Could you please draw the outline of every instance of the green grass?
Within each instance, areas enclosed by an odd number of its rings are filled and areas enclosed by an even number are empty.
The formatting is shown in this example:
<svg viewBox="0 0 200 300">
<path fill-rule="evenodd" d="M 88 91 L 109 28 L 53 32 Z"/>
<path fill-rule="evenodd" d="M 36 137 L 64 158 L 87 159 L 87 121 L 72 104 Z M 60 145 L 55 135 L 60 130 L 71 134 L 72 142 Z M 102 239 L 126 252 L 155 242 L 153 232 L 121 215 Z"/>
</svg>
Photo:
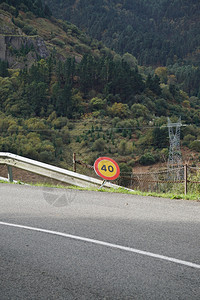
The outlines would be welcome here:
<svg viewBox="0 0 200 300">
<path fill-rule="evenodd" d="M 198 194 L 189 194 L 185 195 L 185 194 L 166 193 L 146 192 L 142 192 L 137 190 L 133 191 L 129 190 L 125 188 L 120 188 L 116 189 L 112 188 L 108 189 L 109 188 L 100 188 L 102 189 L 96 188 L 86 188 L 74 186 L 53 185 L 52 184 L 44 183 L 46 184 L 41 183 L 37 183 L 37 184 L 30 183 L 29 185 L 33 186 L 44 187 L 54 188 L 67 189 L 72 189 L 82 191 L 94 191 L 99 192 L 116 193 L 133 195 L 146 196 L 158 197 L 163 198 L 174 199 L 191 200 L 196 201 L 200 201 L 200 195 Z M 0 183 L 15 184 L 23 184 L 23 183 L 19 181 L 16 183 L 10 183 L 6 181 L 0 180 Z"/>
<path fill-rule="evenodd" d="M 118 190 L 114 189 L 104 190 L 101 191 L 112 192 L 126 194 L 134 195 L 147 196 L 159 197 L 163 198 L 178 199 L 189 200 L 193 200 L 200 201 L 200 195 L 196 194 L 186 194 L 188 195 L 182 194 L 169 193 L 165 193 L 147 192 L 142 192 L 137 190 L 131 191 L 121 188 L 117 189 Z"/>
</svg>

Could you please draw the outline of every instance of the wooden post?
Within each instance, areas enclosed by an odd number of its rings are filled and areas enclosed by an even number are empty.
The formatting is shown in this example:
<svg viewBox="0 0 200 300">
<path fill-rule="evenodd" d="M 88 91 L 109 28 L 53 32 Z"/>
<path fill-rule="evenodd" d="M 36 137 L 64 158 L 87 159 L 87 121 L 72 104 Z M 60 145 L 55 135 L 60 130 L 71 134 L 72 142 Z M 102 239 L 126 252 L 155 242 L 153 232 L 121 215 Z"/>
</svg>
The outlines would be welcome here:
<svg viewBox="0 0 200 300">
<path fill-rule="evenodd" d="M 12 171 L 12 167 L 8 165 L 7 167 L 8 173 L 8 178 L 9 182 L 13 182 L 13 176 Z"/>
<path fill-rule="evenodd" d="M 76 153 L 73 153 L 73 171 L 76 172 Z"/>
<path fill-rule="evenodd" d="M 188 182 L 187 177 L 188 177 L 187 172 L 187 164 L 185 164 L 184 167 L 184 185 L 185 195 L 187 195 L 188 186 L 187 185 Z"/>
</svg>

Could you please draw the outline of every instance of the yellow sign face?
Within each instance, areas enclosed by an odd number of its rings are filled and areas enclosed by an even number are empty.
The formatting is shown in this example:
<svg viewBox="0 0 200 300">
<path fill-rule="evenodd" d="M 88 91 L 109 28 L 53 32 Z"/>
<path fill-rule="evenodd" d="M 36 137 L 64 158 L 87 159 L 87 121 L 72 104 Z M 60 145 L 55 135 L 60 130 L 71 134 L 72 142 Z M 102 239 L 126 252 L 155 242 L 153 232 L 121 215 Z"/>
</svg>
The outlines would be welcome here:
<svg viewBox="0 0 200 300">
<path fill-rule="evenodd" d="M 120 173 L 120 169 L 117 163 L 112 159 L 108 157 L 100 157 L 95 161 L 94 165 L 94 169 L 97 175 L 101 177 L 105 180 L 114 180 L 118 177 Z"/>
<path fill-rule="evenodd" d="M 117 171 L 117 168 L 115 164 L 111 161 L 105 160 L 101 160 L 98 164 L 98 169 L 101 174 L 106 177 L 110 178 L 116 175 Z"/>
</svg>

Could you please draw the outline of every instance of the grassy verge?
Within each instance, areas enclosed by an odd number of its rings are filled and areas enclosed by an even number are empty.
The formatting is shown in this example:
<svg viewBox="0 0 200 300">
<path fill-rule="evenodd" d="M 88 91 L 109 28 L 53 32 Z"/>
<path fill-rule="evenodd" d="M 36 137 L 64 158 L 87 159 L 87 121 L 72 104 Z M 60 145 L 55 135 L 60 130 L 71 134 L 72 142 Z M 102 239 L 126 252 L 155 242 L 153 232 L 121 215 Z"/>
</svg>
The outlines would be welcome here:
<svg viewBox="0 0 200 300">
<path fill-rule="evenodd" d="M 142 192 L 137 190 L 131 191 L 125 188 L 120 188 L 116 189 L 112 188 L 110 189 L 104 188 L 99 189 L 97 188 L 85 188 L 74 186 L 53 185 L 52 184 L 44 183 L 46 184 L 40 183 L 34 184 L 32 183 L 28 184 L 27 182 L 28 185 L 41 187 L 58 188 L 67 189 L 71 189 L 83 191 L 90 191 L 103 192 L 116 193 L 133 195 L 148 196 L 159 197 L 163 198 L 176 199 L 189 200 L 200 201 L 200 195 L 198 194 L 189 194 L 185 195 L 185 194 L 166 193 L 146 192 Z M 0 183 L 15 184 L 23 184 L 23 183 L 19 181 L 16 183 L 10 183 L 6 181 L 0 180 Z"/>
</svg>

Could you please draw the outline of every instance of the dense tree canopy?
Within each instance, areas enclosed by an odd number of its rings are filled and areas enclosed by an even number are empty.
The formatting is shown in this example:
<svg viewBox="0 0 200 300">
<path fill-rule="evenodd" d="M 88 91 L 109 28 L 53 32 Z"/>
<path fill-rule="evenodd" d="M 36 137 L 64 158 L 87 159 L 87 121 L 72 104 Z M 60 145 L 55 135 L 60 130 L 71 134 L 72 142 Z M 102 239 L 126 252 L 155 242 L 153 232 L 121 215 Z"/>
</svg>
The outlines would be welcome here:
<svg viewBox="0 0 200 300">
<path fill-rule="evenodd" d="M 30 11 L 36 15 L 36 16 L 43 17 L 47 17 L 52 15 L 52 14 L 49 8 L 46 4 L 44 5 L 43 6 L 42 0 L 4 0 L 0 0 L 0 4 L 2 3 L 6 3 L 16 8 L 26 12 L 26 11 Z"/>
<path fill-rule="evenodd" d="M 0 2 L 6 12 L 1 15 L 6 18 L 10 12 L 10 22 L 15 28 L 15 32 L 22 33 L 24 43 L 20 49 L 16 49 L 14 44 L 8 44 L 9 55 L 19 59 L 21 69 L 12 69 L 6 61 L 0 61 L 0 151 L 9 151 L 43 161 L 52 162 L 66 163 L 66 153 L 70 153 L 68 145 L 85 152 L 89 162 L 98 155 L 110 154 L 122 157 L 126 155 L 131 167 L 136 162 L 143 164 L 149 164 L 166 159 L 168 143 L 168 135 L 166 127 L 160 127 L 166 124 L 168 116 L 175 121 L 181 116 L 183 123 L 192 124 L 183 129 L 182 138 L 183 145 L 195 151 L 199 151 L 200 123 L 200 69 L 198 65 L 198 59 L 190 62 L 189 57 L 187 61 L 181 60 L 175 55 L 177 43 L 170 39 L 164 42 L 160 30 L 164 29 L 161 19 L 166 21 L 166 33 L 170 38 L 170 33 L 175 21 L 182 17 L 186 9 L 181 6 L 179 12 L 176 8 L 180 1 L 168 1 L 169 6 L 176 3 L 173 13 L 173 17 L 177 19 L 171 23 L 172 17 L 167 5 L 167 1 L 147 1 L 143 0 L 131 1 L 90 1 L 89 9 L 92 13 L 95 6 L 99 8 L 92 14 L 86 15 L 89 23 L 93 24 L 96 28 L 91 26 L 91 30 L 99 34 L 101 38 L 110 40 L 110 34 L 112 30 L 113 45 L 119 53 L 114 52 L 81 32 L 75 25 L 52 18 L 46 20 L 38 17 L 44 16 L 46 10 L 41 1 L 9 1 Z M 34 24 L 49 24 L 39 32 L 50 49 L 45 59 L 40 56 L 40 52 L 33 46 L 28 45 L 31 25 L 32 35 L 38 34 Z M 79 9 L 79 13 L 84 11 L 87 0 L 75 2 L 74 10 Z M 177 42 L 181 44 L 182 59 L 186 53 L 184 48 L 187 43 L 180 38 Z M 153 16 L 154 32 L 152 32 L 146 17 Z M 160 64 L 153 67 L 140 65 L 141 60 L 146 64 L 150 62 Z M 75 1 L 60 1 L 61 8 L 65 4 L 73 5 Z M 196 2 L 192 0 L 190 9 L 195 8 Z M 127 19 L 135 23 L 135 27 L 130 24 L 126 24 Z M 188 19 L 193 11 L 189 10 L 186 15 Z M 177 37 L 179 27 L 173 36 Z M 101 23 L 96 22 L 101 15 Z M 187 8 L 188 0 L 183 1 Z M 198 44 L 198 33 L 196 45 L 194 41 L 193 47 Z M 160 21 L 161 29 L 156 26 Z M 141 24 L 137 23 L 140 16 Z M 48 26 L 54 28 L 54 33 Z M 191 23 L 191 30 L 195 29 Z M 173 51 L 170 47 L 174 43 Z M 134 29 L 138 26 L 137 33 Z M 159 34 L 157 39 L 154 34 Z M 128 46 L 132 49 L 128 52 Z M 191 41 L 195 40 L 190 36 Z M 138 16 L 134 16 L 131 11 Z M 188 52 L 190 48 L 186 47 Z M 171 53 L 167 52 L 169 48 Z"/>
<path fill-rule="evenodd" d="M 73 0 L 46 0 L 51 8 L 57 7 L 54 13 L 57 17 L 65 19 L 75 24 L 82 29 L 87 31 L 89 35 L 102 41 L 109 47 L 122 54 L 128 52 L 134 55 L 138 60 L 140 64 L 156 65 L 159 64 L 164 65 L 173 63 L 178 59 L 190 59 L 190 56 L 195 57 L 196 61 L 200 61 L 198 49 L 200 45 L 200 2 L 197 0 L 149 0 L 116 0 L 106 1 L 100 0 L 96 1 L 86 0 L 77 1 Z"/>
</svg>

